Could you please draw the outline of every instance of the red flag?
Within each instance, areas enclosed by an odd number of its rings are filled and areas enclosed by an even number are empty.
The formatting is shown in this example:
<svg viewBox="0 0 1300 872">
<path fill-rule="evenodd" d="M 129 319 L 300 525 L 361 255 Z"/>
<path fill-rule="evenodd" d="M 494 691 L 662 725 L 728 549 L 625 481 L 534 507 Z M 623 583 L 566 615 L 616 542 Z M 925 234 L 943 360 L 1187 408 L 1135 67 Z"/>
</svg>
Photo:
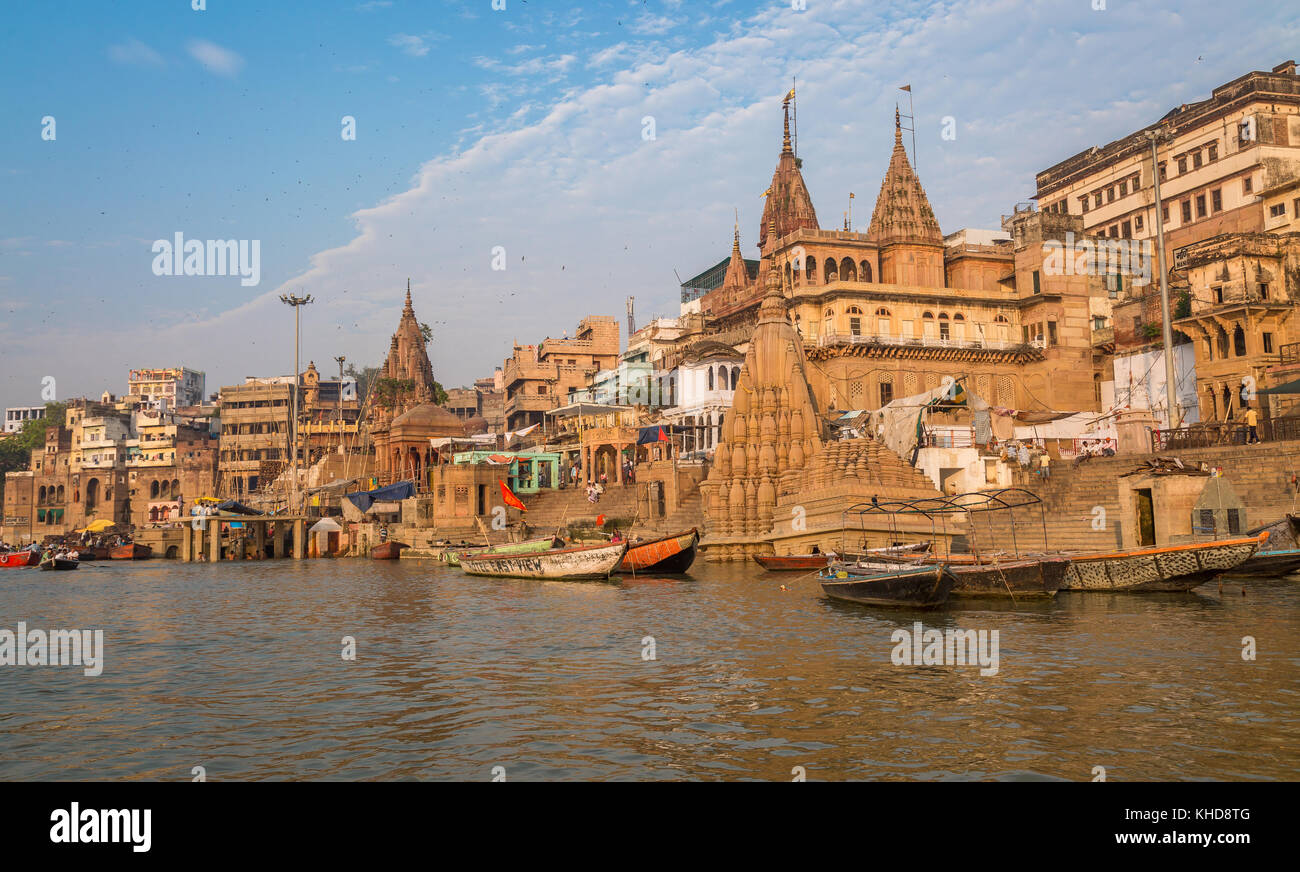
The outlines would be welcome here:
<svg viewBox="0 0 1300 872">
<path fill-rule="evenodd" d="M 657 441 L 670 441 L 664 430 L 662 426 L 659 429 Z"/>
<path fill-rule="evenodd" d="M 604 526 L 606 516 L 604 514 L 600 514 L 597 519 L 597 526 Z"/>
<path fill-rule="evenodd" d="M 526 507 L 518 497 L 514 494 L 503 480 L 499 480 L 503 500 L 507 505 L 518 509 L 521 511 L 527 511 Z"/>
</svg>

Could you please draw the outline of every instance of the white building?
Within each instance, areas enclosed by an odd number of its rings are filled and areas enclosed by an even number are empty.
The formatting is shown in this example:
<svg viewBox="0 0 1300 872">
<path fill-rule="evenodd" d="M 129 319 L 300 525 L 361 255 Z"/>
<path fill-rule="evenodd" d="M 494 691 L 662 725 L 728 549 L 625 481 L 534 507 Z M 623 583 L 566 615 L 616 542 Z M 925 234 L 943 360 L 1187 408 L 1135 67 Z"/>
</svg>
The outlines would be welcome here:
<svg viewBox="0 0 1300 872">
<path fill-rule="evenodd" d="M 45 417 L 45 405 L 29 407 L 10 407 L 6 409 L 3 432 L 7 434 L 19 432 L 27 421 L 41 419 Z"/>
<path fill-rule="evenodd" d="M 722 422 L 731 405 L 745 358 L 729 345 L 712 341 L 703 341 L 688 348 L 670 378 L 670 391 L 676 404 L 663 414 L 671 423 L 689 428 L 684 439 L 684 450 L 687 455 L 694 453 L 711 453 L 719 442 Z"/>
<path fill-rule="evenodd" d="M 174 409 L 180 407 L 201 405 L 204 401 L 205 373 L 181 367 L 154 369 L 134 369 L 129 372 L 129 398 L 134 404 L 158 408 Z"/>
</svg>

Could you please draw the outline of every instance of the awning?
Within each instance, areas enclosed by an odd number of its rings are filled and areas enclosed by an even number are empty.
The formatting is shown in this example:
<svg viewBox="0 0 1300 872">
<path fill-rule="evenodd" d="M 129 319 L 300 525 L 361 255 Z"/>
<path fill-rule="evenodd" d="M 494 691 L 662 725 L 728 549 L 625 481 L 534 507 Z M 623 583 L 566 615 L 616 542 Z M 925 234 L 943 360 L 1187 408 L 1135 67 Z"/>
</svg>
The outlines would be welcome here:
<svg viewBox="0 0 1300 872">
<path fill-rule="evenodd" d="M 256 510 L 246 506 L 234 500 L 226 500 L 216 504 L 216 508 L 220 511 L 241 515 L 260 515 L 264 514 L 262 511 Z"/>
<path fill-rule="evenodd" d="M 670 436 L 674 434 L 679 434 L 689 432 L 695 428 L 687 425 L 679 425 L 664 424 L 640 428 L 637 441 L 637 445 L 671 441 Z"/>
<path fill-rule="evenodd" d="M 312 534 L 335 532 L 340 532 L 344 529 L 339 523 L 332 518 L 328 517 L 324 517 L 308 529 L 308 532 Z"/>
<path fill-rule="evenodd" d="M 98 533 L 114 526 L 114 522 L 108 519 L 99 519 L 92 522 L 79 532 L 85 532 Z"/>
<path fill-rule="evenodd" d="M 1300 379 L 1298 379 L 1272 388 L 1259 390 L 1256 392 L 1259 394 L 1300 394 Z"/>
</svg>

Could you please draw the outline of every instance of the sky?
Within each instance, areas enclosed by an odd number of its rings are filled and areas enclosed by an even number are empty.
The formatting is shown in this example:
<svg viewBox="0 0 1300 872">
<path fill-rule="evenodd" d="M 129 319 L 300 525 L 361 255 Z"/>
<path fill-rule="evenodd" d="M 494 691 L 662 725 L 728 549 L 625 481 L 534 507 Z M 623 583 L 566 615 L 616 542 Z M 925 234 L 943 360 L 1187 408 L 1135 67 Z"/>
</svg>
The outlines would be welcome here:
<svg viewBox="0 0 1300 872">
<path fill-rule="evenodd" d="M 582 0 L 381 0 L 309 3 L 220 0 L 71 1 L 54 4 L 7 4 L 0 50 L 0 406 L 37 405 L 47 384 L 59 399 L 125 392 L 130 368 L 185 366 L 207 373 L 207 390 L 293 369 L 293 313 L 280 294 L 311 294 L 316 302 L 302 308 L 301 361 L 334 373 L 338 354 L 359 366 L 382 364 L 410 280 L 416 315 L 434 329 L 429 351 L 436 377 L 448 388 L 488 375 L 520 344 L 570 333 L 587 313 L 623 317 L 632 295 L 638 322 L 678 314 L 679 283 L 728 256 L 736 210 L 745 256 L 756 257 L 757 223 L 781 145 L 781 99 L 797 80 L 799 156 L 823 228 L 838 228 L 853 191 L 855 228 L 865 230 L 892 149 L 894 105 L 915 99 L 915 163 L 943 231 L 1000 227 L 1000 217 L 1034 196 L 1034 174 L 1089 147 L 1120 138 L 1237 76 L 1296 57 L 1300 27 L 1293 0 L 1253 0 L 1231 7 L 1218 0 Z M 234 275 L 159 275 L 155 242 L 244 240 L 260 252 L 258 284 Z"/>
</svg>

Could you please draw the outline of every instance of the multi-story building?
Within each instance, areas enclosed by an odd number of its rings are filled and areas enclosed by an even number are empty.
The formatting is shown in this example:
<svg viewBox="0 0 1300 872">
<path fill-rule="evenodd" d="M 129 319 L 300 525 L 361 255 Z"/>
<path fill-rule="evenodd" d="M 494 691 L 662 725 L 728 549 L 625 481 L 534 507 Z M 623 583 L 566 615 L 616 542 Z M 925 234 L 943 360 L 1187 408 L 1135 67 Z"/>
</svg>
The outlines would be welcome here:
<svg viewBox="0 0 1300 872">
<path fill-rule="evenodd" d="M 237 498 L 254 492 L 273 481 L 289 464 L 290 426 L 294 388 L 291 377 L 287 384 L 275 379 L 250 379 L 244 385 L 222 387 L 219 398 L 221 427 L 219 447 L 220 488 L 223 494 Z"/>
<path fill-rule="evenodd" d="M 503 368 L 505 428 L 513 431 L 544 422 L 544 412 L 565 403 L 571 390 L 581 390 L 587 387 L 589 380 L 602 370 L 615 368 L 620 360 L 620 328 L 617 318 L 590 315 L 580 321 L 575 338 L 548 338 L 539 345 L 514 345 L 512 357 L 506 360 Z"/>
<path fill-rule="evenodd" d="M 129 374 L 129 387 L 127 399 L 136 407 L 164 405 L 168 410 L 181 406 L 197 406 L 204 401 L 205 373 L 184 367 L 149 369 L 132 369 Z"/>
<path fill-rule="evenodd" d="M 28 421 L 44 418 L 46 412 L 45 405 L 28 407 L 6 407 L 3 432 L 7 434 L 20 432 Z"/>
</svg>

